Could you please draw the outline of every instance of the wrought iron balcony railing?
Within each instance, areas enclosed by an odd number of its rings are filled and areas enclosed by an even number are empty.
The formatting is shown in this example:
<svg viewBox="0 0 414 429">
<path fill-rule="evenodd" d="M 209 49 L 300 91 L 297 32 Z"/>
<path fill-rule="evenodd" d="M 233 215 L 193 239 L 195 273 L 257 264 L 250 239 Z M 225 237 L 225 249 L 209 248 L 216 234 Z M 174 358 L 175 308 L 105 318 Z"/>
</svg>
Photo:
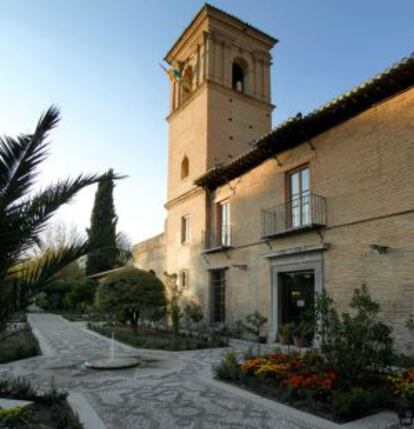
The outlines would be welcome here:
<svg viewBox="0 0 414 429">
<path fill-rule="evenodd" d="M 321 227 L 326 225 L 326 201 L 324 197 L 310 193 L 306 193 L 294 199 L 287 203 L 262 210 L 262 238 L 269 238 L 292 233 L 296 231 Z"/>
<path fill-rule="evenodd" d="M 220 225 L 217 230 L 207 231 L 203 231 L 204 239 L 204 251 L 206 252 L 210 251 L 210 252 L 222 250 L 227 249 L 232 247 L 231 240 L 231 225 Z"/>
</svg>

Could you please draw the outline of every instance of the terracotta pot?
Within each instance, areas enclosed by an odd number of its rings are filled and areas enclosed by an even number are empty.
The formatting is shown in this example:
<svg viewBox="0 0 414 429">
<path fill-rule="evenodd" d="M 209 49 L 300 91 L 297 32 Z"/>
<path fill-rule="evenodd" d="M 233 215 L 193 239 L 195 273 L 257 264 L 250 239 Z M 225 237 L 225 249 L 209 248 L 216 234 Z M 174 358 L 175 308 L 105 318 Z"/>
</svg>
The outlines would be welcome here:
<svg viewBox="0 0 414 429">
<path fill-rule="evenodd" d="M 299 348 L 303 348 L 304 346 L 304 339 L 305 338 L 301 337 L 294 336 L 293 339 L 295 347 Z"/>
<path fill-rule="evenodd" d="M 285 335 L 280 335 L 280 334 L 278 335 L 279 339 L 279 343 L 283 345 L 288 345 L 289 343 L 289 337 Z"/>
</svg>

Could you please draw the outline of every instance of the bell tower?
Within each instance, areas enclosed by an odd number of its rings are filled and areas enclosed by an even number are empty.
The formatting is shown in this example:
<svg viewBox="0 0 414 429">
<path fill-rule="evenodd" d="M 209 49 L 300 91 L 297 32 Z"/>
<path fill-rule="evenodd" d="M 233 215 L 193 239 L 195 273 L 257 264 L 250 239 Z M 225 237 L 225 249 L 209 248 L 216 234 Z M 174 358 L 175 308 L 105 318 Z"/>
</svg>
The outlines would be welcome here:
<svg viewBox="0 0 414 429">
<path fill-rule="evenodd" d="M 254 140 L 270 131 L 271 127 L 270 73 L 271 59 L 270 51 L 276 42 L 274 38 L 224 12 L 206 4 L 195 17 L 166 55 L 165 60 L 169 65 L 170 88 L 169 135 L 168 177 L 167 216 L 165 227 L 165 268 L 168 273 L 179 273 L 180 283 L 186 285 L 189 296 L 197 296 L 199 301 L 203 300 L 208 282 L 208 275 L 202 255 L 208 218 L 207 210 L 208 200 L 206 192 L 194 184 L 195 180 L 219 164 L 226 163 L 249 149 Z"/>
<path fill-rule="evenodd" d="M 215 166 L 229 161 L 249 149 L 249 143 L 270 131 L 272 110 L 270 82 L 271 50 L 277 40 L 246 23 L 206 3 L 166 55 L 165 60 L 170 66 L 170 111 L 168 116 L 169 128 L 168 204 L 194 189 L 194 180 Z"/>
</svg>

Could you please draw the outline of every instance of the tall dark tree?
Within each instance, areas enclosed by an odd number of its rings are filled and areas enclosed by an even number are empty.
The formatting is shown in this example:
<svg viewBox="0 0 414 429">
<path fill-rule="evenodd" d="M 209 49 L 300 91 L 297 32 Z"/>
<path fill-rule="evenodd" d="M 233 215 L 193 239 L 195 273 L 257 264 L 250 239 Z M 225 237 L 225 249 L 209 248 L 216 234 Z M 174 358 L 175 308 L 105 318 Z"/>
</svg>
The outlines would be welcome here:
<svg viewBox="0 0 414 429">
<path fill-rule="evenodd" d="M 91 227 L 87 229 L 88 239 L 90 247 L 96 250 L 88 254 L 86 266 L 86 274 L 91 275 L 114 268 L 117 264 L 117 259 L 118 253 L 116 240 L 117 236 L 116 231 L 117 218 L 113 199 L 114 181 L 114 174 L 111 168 L 105 175 L 99 184 L 96 192 L 94 205 L 91 217 Z"/>
</svg>

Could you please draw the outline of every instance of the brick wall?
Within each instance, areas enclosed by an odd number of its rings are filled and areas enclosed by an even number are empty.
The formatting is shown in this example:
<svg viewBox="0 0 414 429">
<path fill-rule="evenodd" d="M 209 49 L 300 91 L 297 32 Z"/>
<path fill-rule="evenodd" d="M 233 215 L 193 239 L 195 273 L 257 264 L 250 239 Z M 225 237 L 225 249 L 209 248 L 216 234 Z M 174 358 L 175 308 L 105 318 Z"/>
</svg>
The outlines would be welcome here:
<svg viewBox="0 0 414 429">
<path fill-rule="evenodd" d="M 404 325 L 406 320 L 414 310 L 414 197 L 414 89 L 410 89 L 382 103 L 313 139 L 314 152 L 307 143 L 279 155 L 280 166 L 272 159 L 215 191 L 211 197 L 211 205 L 228 197 L 231 201 L 233 243 L 234 249 L 226 253 L 208 254 L 206 268 L 227 266 L 227 317 L 229 321 L 242 317 L 257 309 L 269 316 L 270 309 L 270 274 L 269 261 L 264 257 L 270 250 L 275 251 L 308 244 L 329 243 L 330 248 L 323 253 L 324 284 L 340 309 L 346 309 L 354 288 L 366 283 L 374 297 L 382 305 L 384 318 L 393 325 L 398 347 L 409 349 L 414 345 Z M 261 239 L 261 209 L 286 202 L 285 181 L 286 172 L 304 163 L 309 163 L 311 191 L 326 198 L 328 219 L 327 227 L 321 230 L 321 235 L 314 231 L 300 233 L 271 240 L 266 244 Z M 390 246 L 389 252 L 383 255 L 374 254 L 370 249 L 371 244 Z M 242 271 L 236 266 L 246 264 L 247 270 Z"/>
</svg>

